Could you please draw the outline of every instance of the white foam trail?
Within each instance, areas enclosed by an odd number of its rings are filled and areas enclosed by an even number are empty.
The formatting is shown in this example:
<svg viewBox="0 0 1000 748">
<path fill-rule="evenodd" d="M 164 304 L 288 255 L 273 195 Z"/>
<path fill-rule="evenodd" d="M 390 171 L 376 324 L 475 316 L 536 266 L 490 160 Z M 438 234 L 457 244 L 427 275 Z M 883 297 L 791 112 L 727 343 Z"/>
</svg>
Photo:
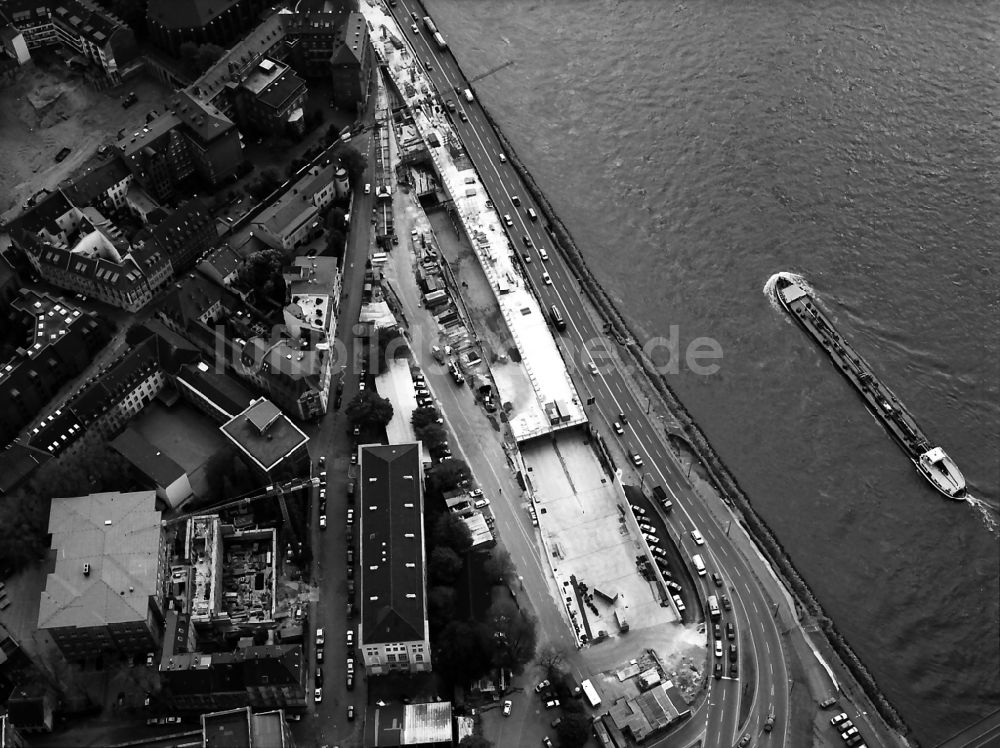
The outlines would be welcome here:
<svg viewBox="0 0 1000 748">
<path fill-rule="evenodd" d="M 978 510 L 982 521 L 986 529 L 995 536 L 1000 536 L 1000 522 L 998 522 L 998 517 L 997 510 L 985 500 L 969 495 L 965 501 Z"/>
<path fill-rule="evenodd" d="M 783 311 L 777 296 L 776 284 L 779 278 L 784 278 L 802 286 L 815 298 L 815 294 L 812 288 L 804 278 L 797 274 L 785 271 L 781 271 L 772 275 L 767 281 L 763 289 L 763 293 L 769 300 L 771 307 L 777 311 Z"/>
</svg>

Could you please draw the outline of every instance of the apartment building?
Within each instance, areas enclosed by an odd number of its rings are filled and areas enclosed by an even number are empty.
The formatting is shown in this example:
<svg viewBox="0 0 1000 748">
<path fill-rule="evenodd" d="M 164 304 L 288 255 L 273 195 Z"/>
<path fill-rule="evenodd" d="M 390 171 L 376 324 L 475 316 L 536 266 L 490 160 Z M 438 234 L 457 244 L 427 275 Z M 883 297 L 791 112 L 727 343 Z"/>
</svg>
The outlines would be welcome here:
<svg viewBox="0 0 1000 748">
<path fill-rule="evenodd" d="M 338 167 L 334 164 L 323 166 L 315 165 L 276 201 L 259 213 L 252 222 L 255 236 L 272 248 L 288 251 L 316 236 L 323 230 L 323 211 L 332 201 L 336 195 L 334 176 Z"/>
<path fill-rule="evenodd" d="M 110 84 L 121 84 L 123 68 L 139 56 L 134 33 L 124 22 L 107 10 L 88 0 L 59 0 L 55 2 L 40 2 L 36 0 L 6 0 L 3 11 L 14 27 L 22 34 L 28 51 L 58 45 L 95 66 Z"/>
<path fill-rule="evenodd" d="M 110 337 L 110 330 L 95 312 L 84 312 L 63 299 L 23 288 L 11 304 L 12 315 L 8 320 L 8 332 L 18 329 L 23 335 L 23 343 L 16 347 L 8 360 L 0 363 L 0 402 L 4 402 L 3 417 L 0 421 L 0 444 L 8 444 L 56 394 L 64 383 L 84 370 Z"/>
<path fill-rule="evenodd" d="M 197 99 L 182 91 L 175 95 L 167 105 L 167 110 L 142 126 L 123 133 L 117 144 L 122 159 L 137 181 L 157 200 L 165 201 L 173 196 L 179 183 L 196 174 L 210 185 L 218 186 L 235 173 L 243 159 L 242 138 L 232 121 L 213 106 Z"/>
<path fill-rule="evenodd" d="M 361 620 L 358 632 L 358 639 L 366 672 L 370 677 L 397 671 L 418 672 L 432 670 L 426 600 L 425 552 L 423 538 L 422 460 L 419 443 L 386 445 L 363 445 L 359 447 L 359 513 L 358 520 Z"/>
<path fill-rule="evenodd" d="M 149 0 L 146 19 L 150 40 L 176 57 L 180 55 L 180 47 L 186 40 L 198 44 L 214 44 L 225 47 L 258 23 L 261 12 L 269 5 L 265 0 Z"/>
<path fill-rule="evenodd" d="M 153 228 L 148 239 L 131 244 L 113 222 L 95 207 L 73 205 L 65 190 L 57 190 L 36 207 L 19 217 L 10 230 L 14 246 L 22 251 L 36 271 L 50 282 L 69 291 L 78 292 L 133 312 L 143 308 L 176 272 L 186 269 L 217 240 L 214 223 L 206 205 L 198 199 L 187 202 Z M 82 188 L 74 186 L 70 192 L 78 195 Z"/>
</svg>

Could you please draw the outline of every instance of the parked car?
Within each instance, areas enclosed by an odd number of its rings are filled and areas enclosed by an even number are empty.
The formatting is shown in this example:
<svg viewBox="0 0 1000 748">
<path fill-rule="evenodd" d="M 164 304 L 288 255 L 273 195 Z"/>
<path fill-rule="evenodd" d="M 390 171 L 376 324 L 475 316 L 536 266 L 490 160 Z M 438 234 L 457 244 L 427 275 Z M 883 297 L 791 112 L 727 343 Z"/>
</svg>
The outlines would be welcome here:
<svg viewBox="0 0 1000 748">
<path fill-rule="evenodd" d="M 317 667 L 315 674 L 315 684 L 318 688 L 323 686 L 323 672 L 322 667 Z"/>
<path fill-rule="evenodd" d="M 354 687 L 354 680 L 353 673 L 348 673 L 346 676 L 346 684 L 347 690 L 352 691 Z"/>
<path fill-rule="evenodd" d="M 321 687 L 317 687 L 314 691 L 314 700 L 317 704 L 322 702 L 323 692 Z"/>
<path fill-rule="evenodd" d="M 535 688 L 535 693 L 539 693 L 550 686 L 550 681 L 547 679 L 538 683 Z"/>
<path fill-rule="evenodd" d="M 349 704 L 347 707 L 347 718 L 349 721 L 353 721 L 355 717 L 355 712 L 353 704 Z"/>
<path fill-rule="evenodd" d="M 552 699 L 545 702 L 545 707 L 547 710 L 557 708 L 560 706 L 560 701 L 557 699 Z"/>
<path fill-rule="evenodd" d="M 323 628 L 317 628 L 316 633 L 316 645 L 319 646 L 323 645 L 325 642 L 325 632 Z"/>
<path fill-rule="evenodd" d="M 316 651 L 316 657 L 317 663 L 324 663 L 324 649 L 320 646 Z"/>
<path fill-rule="evenodd" d="M 321 514 L 319 518 L 319 527 L 321 530 L 325 530 L 327 526 L 327 518 L 325 514 Z"/>
<path fill-rule="evenodd" d="M 842 722 L 848 720 L 848 715 L 842 712 L 836 715 L 830 719 L 830 724 L 835 726 L 840 724 Z"/>
</svg>

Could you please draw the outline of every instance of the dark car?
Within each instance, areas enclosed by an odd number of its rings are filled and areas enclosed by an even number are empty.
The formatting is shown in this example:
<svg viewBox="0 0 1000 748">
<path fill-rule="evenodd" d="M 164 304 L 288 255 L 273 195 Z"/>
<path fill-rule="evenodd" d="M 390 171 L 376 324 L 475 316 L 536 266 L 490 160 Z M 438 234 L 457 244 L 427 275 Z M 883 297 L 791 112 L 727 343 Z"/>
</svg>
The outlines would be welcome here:
<svg viewBox="0 0 1000 748">
<path fill-rule="evenodd" d="M 726 611 L 731 611 L 732 607 L 731 601 L 729 599 L 727 595 L 722 595 L 720 599 L 723 606 Z"/>
<path fill-rule="evenodd" d="M 729 649 L 729 657 L 730 661 L 736 663 L 738 656 L 737 646 L 734 644 L 730 644 Z"/>
<path fill-rule="evenodd" d="M 323 674 L 322 667 L 317 667 L 315 675 L 315 685 L 318 687 L 322 687 L 323 683 Z"/>
<path fill-rule="evenodd" d="M 353 673 L 348 673 L 346 676 L 346 682 L 347 690 L 353 690 L 354 686 L 354 678 Z"/>
<path fill-rule="evenodd" d="M 738 665 L 734 662 L 730 664 L 729 673 L 731 678 L 736 678 L 738 673 Z"/>
<path fill-rule="evenodd" d="M 721 662 L 716 661 L 714 665 L 714 678 L 717 680 L 722 678 L 723 672 L 723 667 Z"/>
<path fill-rule="evenodd" d="M 349 721 L 353 721 L 355 716 L 354 706 L 352 704 L 347 706 L 347 718 Z"/>
<path fill-rule="evenodd" d="M 717 587 L 723 587 L 723 582 L 721 576 L 717 572 L 713 572 L 712 577 L 713 581 Z"/>
<path fill-rule="evenodd" d="M 735 632 L 734 627 L 732 623 L 727 623 L 726 626 L 727 638 L 731 641 L 735 640 Z"/>
<path fill-rule="evenodd" d="M 71 153 L 71 149 L 67 147 L 63 147 L 56 155 L 55 158 L 56 162 L 61 162 Z"/>
</svg>

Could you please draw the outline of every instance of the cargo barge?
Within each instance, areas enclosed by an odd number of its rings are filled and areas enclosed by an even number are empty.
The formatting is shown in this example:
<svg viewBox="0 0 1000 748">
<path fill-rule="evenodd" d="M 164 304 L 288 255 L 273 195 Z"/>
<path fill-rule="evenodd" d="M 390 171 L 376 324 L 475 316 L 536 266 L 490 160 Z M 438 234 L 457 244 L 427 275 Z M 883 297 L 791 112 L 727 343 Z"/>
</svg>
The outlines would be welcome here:
<svg viewBox="0 0 1000 748">
<path fill-rule="evenodd" d="M 925 436 L 913 418 L 890 389 L 875 376 L 870 366 L 837 331 L 831 322 L 814 302 L 807 289 L 793 280 L 779 274 L 776 285 L 777 297 L 782 306 L 815 340 L 862 397 L 868 408 L 883 424 L 885 428 L 906 453 L 922 475 L 940 492 L 951 499 L 962 500 L 966 499 L 966 481 L 958 467 L 941 447 L 933 445 Z"/>
</svg>

